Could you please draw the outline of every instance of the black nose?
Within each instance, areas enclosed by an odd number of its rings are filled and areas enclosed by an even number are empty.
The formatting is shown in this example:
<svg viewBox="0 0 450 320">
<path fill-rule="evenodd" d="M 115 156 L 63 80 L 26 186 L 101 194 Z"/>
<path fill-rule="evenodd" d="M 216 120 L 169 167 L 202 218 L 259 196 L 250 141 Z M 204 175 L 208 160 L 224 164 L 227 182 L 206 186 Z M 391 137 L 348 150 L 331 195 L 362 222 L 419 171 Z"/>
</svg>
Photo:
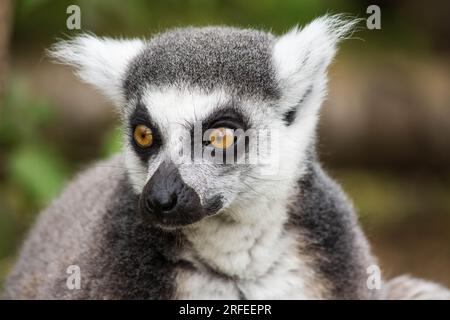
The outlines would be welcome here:
<svg viewBox="0 0 450 320">
<path fill-rule="evenodd" d="M 194 222 L 204 217 L 206 213 L 201 204 L 200 198 L 194 189 L 193 189 L 184 182 L 175 164 L 168 162 L 164 162 L 159 166 L 142 191 L 139 202 L 139 211 L 145 220 L 158 225 L 171 226 L 183 226 Z"/>
<path fill-rule="evenodd" d="M 175 209 L 177 204 L 177 194 L 174 192 L 169 192 L 166 190 L 158 190 L 148 195 L 146 199 L 146 206 L 148 210 L 154 213 L 158 214 L 165 213 L 169 213 Z"/>
</svg>

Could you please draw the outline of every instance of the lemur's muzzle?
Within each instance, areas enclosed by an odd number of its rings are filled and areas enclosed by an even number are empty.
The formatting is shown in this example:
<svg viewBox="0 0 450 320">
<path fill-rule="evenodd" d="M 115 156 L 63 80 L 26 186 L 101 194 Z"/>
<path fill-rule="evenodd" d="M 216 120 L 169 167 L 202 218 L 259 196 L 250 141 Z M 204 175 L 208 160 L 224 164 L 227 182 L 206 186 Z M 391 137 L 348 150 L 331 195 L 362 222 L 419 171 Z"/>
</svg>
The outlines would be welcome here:
<svg viewBox="0 0 450 320">
<path fill-rule="evenodd" d="M 178 227 L 187 225 L 198 221 L 207 215 L 201 204 L 200 198 L 195 190 L 193 189 L 184 182 L 175 165 L 170 162 L 163 162 L 158 168 L 144 188 L 140 196 L 139 203 L 139 210 L 145 220 L 159 226 L 166 227 Z"/>
</svg>

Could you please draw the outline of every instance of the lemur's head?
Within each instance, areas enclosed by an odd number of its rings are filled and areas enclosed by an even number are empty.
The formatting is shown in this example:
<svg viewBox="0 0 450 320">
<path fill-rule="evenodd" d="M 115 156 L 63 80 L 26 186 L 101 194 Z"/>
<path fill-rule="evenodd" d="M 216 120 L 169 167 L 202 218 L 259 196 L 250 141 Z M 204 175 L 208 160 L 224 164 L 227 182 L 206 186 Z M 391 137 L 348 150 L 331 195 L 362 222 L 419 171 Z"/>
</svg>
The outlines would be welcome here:
<svg viewBox="0 0 450 320">
<path fill-rule="evenodd" d="M 284 198 L 302 173 L 313 151 L 315 130 L 318 112 L 326 90 L 326 69 L 334 56 L 337 42 L 353 27 L 353 22 L 344 21 L 337 16 L 328 16 L 317 19 L 302 29 L 296 28 L 279 37 L 260 31 L 222 27 L 193 28 L 177 29 L 160 34 L 149 40 L 116 40 L 85 35 L 57 44 L 50 53 L 59 60 L 76 67 L 79 77 L 103 91 L 118 107 L 125 125 L 125 155 L 127 171 L 133 188 L 140 196 L 139 204 L 141 212 L 150 221 L 162 227 L 179 227 L 188 225 L 210 216 L 228 213 L 233 219 L 243 219 L 240 208 L 251 205 L 256 201 L 271 201 Z"/>
</svg>

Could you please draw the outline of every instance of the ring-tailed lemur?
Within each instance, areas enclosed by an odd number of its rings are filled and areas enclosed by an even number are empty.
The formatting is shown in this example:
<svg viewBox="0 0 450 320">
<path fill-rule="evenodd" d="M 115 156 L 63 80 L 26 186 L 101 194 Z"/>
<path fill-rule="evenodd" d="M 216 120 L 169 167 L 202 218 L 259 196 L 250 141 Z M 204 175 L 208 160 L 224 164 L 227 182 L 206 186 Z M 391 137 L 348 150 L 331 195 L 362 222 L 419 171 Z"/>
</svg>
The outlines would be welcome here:
<svg viewBox="0 0 450 320">
<path fill-rule="evenodd" d="M 390 290 L 368 290 L 366 269 L 375 262 L 349 201 L 337 184 L 325 174 L 315 154 L 315 133 L 319 109 L 326 91 L 326 70 L 333 58 L 338 41 L 350 32 L 355 22 L 342 20 L 339 16 L 326 16 L 315 20 L 302 29 L 296 28 L 281 36 L 255 30 L 226 27 L 184 28 L 161 33 L 150 40 L 115 40 L 87 35 L 57 44 L 51 53 L 54 57 L 75 67 L 81 79 L 99 88 L 118 105 L 125 127 L 124 154 L 99 163 L 79 176 L 48 209 L 42 213 L 23 247 L 18 262 L 7 281 L 6 294 L 7 298 L 184 299 L 359 299 L 408 296 L 401 287 L 413 280 L 401 280 L 385 286 Z M 209 139 L 200 142 L 200 149 L 211 148 L 221 157 L 239 142 L 229 130 L 268 129 L 278 133 L 277 150 L 279 161 L 276 175 L 261 174 L 267 163 L 217 163 L 213 161 L 179 161 L 184 138 L 193 136 L 194 122 L 201 122 L 200 132 L 210 131 Z M 81 289 L 70 290 L 67 285 L 67 267 L 77 264 L 81 277 Z M 416 297 L 430 293 L 445 298 L 446 290 L 435 285 L 418 283 Z M 195 160 L 197 156 L 191 152 L 186 157 Z"/>
</svg>

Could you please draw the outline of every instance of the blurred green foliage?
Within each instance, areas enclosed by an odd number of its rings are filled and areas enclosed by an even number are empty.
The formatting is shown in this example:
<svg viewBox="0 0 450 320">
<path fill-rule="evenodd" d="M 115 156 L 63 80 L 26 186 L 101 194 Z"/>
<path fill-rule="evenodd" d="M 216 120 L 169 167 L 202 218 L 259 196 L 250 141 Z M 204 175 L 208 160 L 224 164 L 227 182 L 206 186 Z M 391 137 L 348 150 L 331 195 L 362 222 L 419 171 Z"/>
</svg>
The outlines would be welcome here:
<svg viewBox="0 0 450 320">
<path fill-rule="evenodd" d="M 91 31 L 98 35 L 121 36 L 148 36 L 156 32 L 176 26 L 221 24 L 260 28 L 279 33 L 283 32 L 298 24 L 302 24 L 318 16 L 328 13 L 343 13 L 362 18 L 367 17 L 366 10 L 371 1 L 346 0 L 329 1 L 325 0 L 207 0 L 134 0 L 125 2 L 118 0 L 24 0 L 16 2 L 13 39 L 16 46 L 21 47 L 33 46 L 36 42 L 51 43 L 56 38 L 63 38 L 73 35 L 74 31 L 66 30 L 66 8 L 73 3 L 81 7 L 82 32 Z M 418 24 L 407 14 L 407 1 L 390 2 L 382 0 L 383 12 L 382 28 L 390 32 L 384 33 L 366 30 L 363 25 L 357 36 L 371 41 L 364 43 L 374 50 L 381 50 L 387 46 L 406 49 L 428 50 L 436 39 L 429 37 L 429 28 L 433 21 L 425 25 Z"/>
<path fill-rule="evenodd" d="M 29 203 L 34 206 L 42 206 L 55 196 L 59 191 L 68 174 L 67 166 L 54 145 L 45 136 L 45 128 L 55 120 L 55 108 L 42 98 L 29 95 L 24 79 L 14 78 L 10 83 L 6 96 L 0 120 L 0 142 L 2 149 L 5 153 L 2 158 L 8 177 L 9 183 L 18 186 L 25 194 Z"/>
<path fill-rule="evenodd" d="M 104 141 L 101 152 L 102 157 L 107 157 L 117 153 L 118 152 L 122 149 L 122 147 L 123 135 L 124 135 L 122 127 L 116 127 L 107 132 L 106 137 L 105 135 Z"/>
<path fill-rule="evenodd" d="M 370 219 L 372 226 L 377 226 L 381 228 L 388 225 L 396 227 L 400 225 L 409 218 L 416 216 L 427 216 L 434 219 L 435 216 L 429 216 L 431 211 L 435 215 L 443 213 L 450 213 L 450 174 L 445 174 L 438 177 L 423 174 L 403 176 L 394 174 L 387 170 L 382 170 L 372 171 L 355 168 L 347 168 L 345 169 L 337 169 L 334 173 L 335 178 L 342 184 L 346 192 L 356 200 L 356 208 L 360 215 L 361 219 Z"/>
</svg>

